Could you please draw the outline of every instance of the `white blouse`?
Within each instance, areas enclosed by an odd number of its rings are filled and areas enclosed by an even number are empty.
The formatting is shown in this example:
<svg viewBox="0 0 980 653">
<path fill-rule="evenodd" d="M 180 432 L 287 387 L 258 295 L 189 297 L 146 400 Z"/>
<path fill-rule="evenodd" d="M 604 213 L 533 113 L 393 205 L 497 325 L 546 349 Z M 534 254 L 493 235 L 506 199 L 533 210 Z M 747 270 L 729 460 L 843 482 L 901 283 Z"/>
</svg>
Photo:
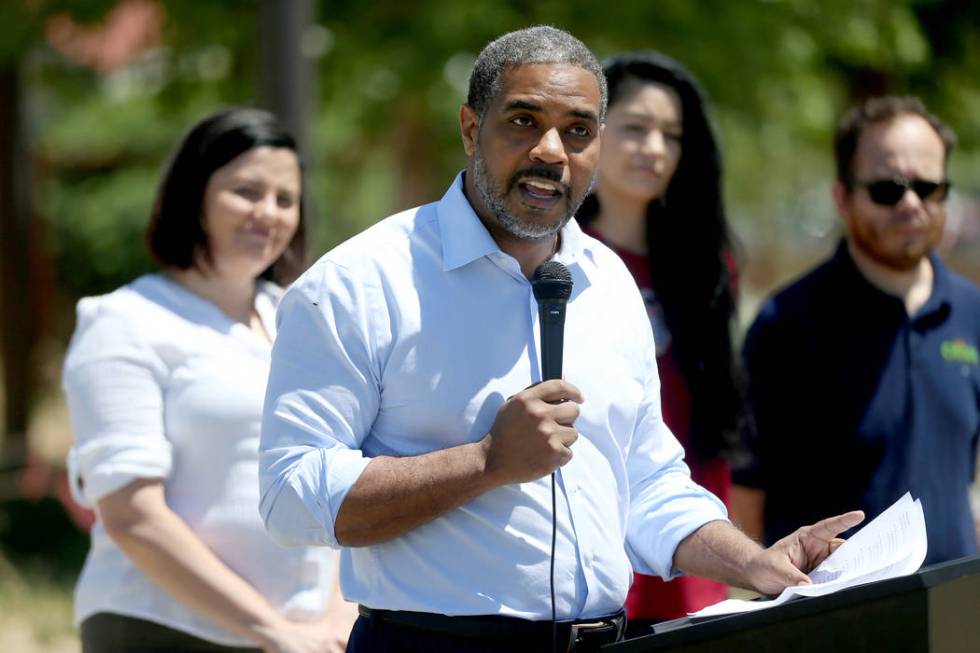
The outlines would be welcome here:
<svg viewBox="0 0 980 653">
<path fill-rule="evenodd" d="M 241 323 L 235 322 L 213 304 L 160 275 L 146 275 L 108 295 L 82 299 L 77 307 L 78 321 L 64 364 L 63 381 L 76 442 L 67 459 L 74 497 L 83 505 L 94 506 L 98 500 L 139 478 L 163 478 L 167 503 L 214 553 L 284 615 L 297 620 L 318 618 L 324 612 L 332 584 L 336 552 L 320 547 L 282 548 L 268 536 L 259 514 L 258 453 L 261 414 L 270 363 L 271 344 Z M 76 624 L 95 613 L 108 612 L 150 620 L 220 644 L 246 646 L 255 644 L 218 626 L 182 604 L 141 574 L 96 520 L 90 550 L 76 588 L 75 605 Z M 254 305 L 267 332 L 274 338 L 276 305 L 283 291 L 271 283 L 261 282 Z"/>
</svg>

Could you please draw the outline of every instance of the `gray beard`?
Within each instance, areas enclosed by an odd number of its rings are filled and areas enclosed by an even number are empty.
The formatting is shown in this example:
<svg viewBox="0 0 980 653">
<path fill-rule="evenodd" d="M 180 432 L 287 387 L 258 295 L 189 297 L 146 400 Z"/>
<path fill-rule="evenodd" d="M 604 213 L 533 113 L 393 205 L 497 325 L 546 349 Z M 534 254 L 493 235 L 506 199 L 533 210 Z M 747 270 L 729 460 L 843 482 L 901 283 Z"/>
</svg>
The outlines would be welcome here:
<svg viewBox="0 0 980 653">
<path fill-rule="evenodd" d="M 525 221 L 512 214 L 507 208 L 504 201 L 504 192 L 489 173 L 481 149 L 478 144 L 474 153 L 473 176 L 474 186 L 484 206 L 492 213 L 500 227 L 509 234 L 522 240 L 538 241 L 552 237 L 560 231 L 575 214 L 581 204 L 581 199 L 571 209 L 558 223 L 549 225 Z"/>
</svg>

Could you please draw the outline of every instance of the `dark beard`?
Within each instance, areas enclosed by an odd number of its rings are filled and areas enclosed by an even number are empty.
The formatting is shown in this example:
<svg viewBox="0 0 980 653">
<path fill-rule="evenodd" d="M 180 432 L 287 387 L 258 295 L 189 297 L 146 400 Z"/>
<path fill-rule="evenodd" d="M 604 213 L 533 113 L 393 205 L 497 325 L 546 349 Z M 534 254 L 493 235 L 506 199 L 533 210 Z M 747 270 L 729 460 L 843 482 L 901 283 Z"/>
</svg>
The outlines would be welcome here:
<svg viewBox="0 0 980 653">
<path fill-rule="evenodd" d="M 573 200 L 570 187 L 565 185 L 564 193 L 566 204 L 566 214 L 555 224 L 539 224 L 523 220 L 514 215 L 507 209 L 504 198 L 523 177 L 534 176 L 560 182 L 553 170 L 542 166 L 534 166 L 517 172 L 510 181 L 506 190 L 501 189 L 489 172 L 479 144 L 477 144 L 473 164 L 473 183 L 482 203 L 493 215 L 499 225 L 505 232 L 522 240 L 544 240 L 558 233 L 576 213 L 585 196 Z"/>
</svg>

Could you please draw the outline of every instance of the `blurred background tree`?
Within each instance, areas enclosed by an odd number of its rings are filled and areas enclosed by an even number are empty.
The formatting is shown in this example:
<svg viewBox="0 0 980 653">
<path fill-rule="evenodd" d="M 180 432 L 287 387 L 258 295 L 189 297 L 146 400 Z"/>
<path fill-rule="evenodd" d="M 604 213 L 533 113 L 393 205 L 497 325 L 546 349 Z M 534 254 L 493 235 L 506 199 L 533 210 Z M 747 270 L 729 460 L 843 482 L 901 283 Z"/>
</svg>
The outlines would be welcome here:
<svg viewBox="0 0 980 653">
<path fill-rule="evenodd" d="M 876 93 L 914 93 L 958 131 L 962 148 L 953 156 L 949 235 L 943 251 L 955 268 L 980 281 L 980 122 L 976 117 L 980 101 L 980 4 L 966 0 L 669 0 L 605 3 L 583 0 L 419 0 L 409 3 L 367 3 L 348 0 L 283 0 L 279 4 L 303 17 L 286 36 L 300 54 L 293 62 L 269 54 L 283 28 L 268 0 L 6 0 L 0 8 L 0 133 L 4 333 L 6 468 L 0 500 L 23 491 L 22 455 L 10 456 L 13 431 L 29 436 L 30 450 L 50 462 L 59 462 L 70 439 L 57 390 L 61 356 L 74 322 L 74 302 L 83 295 L 106 292 L 153 268 L 142 241 L 161 168 L 185 128 L 204 114 L 230 104 L 287 105 L 278 77 L 297 73 L 289 67 L 303 61 L 314 71 L 301 86 L 313 219 L 312 258 L 389 213 L 439 198 L 464 161 L 456 122 L 471 63 L 483 44 L 505 31 L 541 22 L 569 29 L 602 56 L 634 48 L 657 48 L 684 62 L 708 89 L 725 159 L 726 199 L 745 252 L 743 318 L 753 317 L 757 299 L 830 251 L 839 230 L 830 197 L 833 169 L 830 140 L 837 116 L 853 101 Z"/>
<path fill-rule="evenodd" d="M 916 93 L 958 129 L 962 145 L 952 164 L 957 189 L 969 196 L 980 167 L 977 72 L 980 5 L 956 0 L 828 0 L 818 3 L 790 0 L 624 2 L 615 4 L 563 0 L 527 2 L 420 0 L 409 4 L 338 1 L 321 1 L 301 36 L 301 51 L 316 64 L 316 93 L 307 150 L 316 163 L 310 178 L 316 213 L 314 256 L 392 211 L 438 198 L 463 162 L 456 119 L 472 59 L 485 42 L 505 31 L 534 23 L 550 23 L 573 31 L 601 56 L 631 48 L 656 47 L 686 63 L 708 88 L 725 153 L 727 198 L 739 232 L 751 253 L 797 256 L 796 250 L 820 249 L 836 223 L 828 192 L 832 176 L 830 138 L 836 117 L 850 102 L 872 93 Z M 85 57 L 56 26 L 65 17 L 102 39 L 119 38 L 111 27 L 121 4 L 107 0 L 20 3 L 55 7 L 35 38 L 23 41 L 26 113 L 34 147 L 36 210 L 46 227 L 61 309 L 83 294 L 107 291 L 150 267 L 141 241 L 157 178 L 170 149 L 190 122 L 221 105 L 261 103 L 259 82 L 263 25 L 259 3 L 131 0 L 121 5 L 139 9 L 149 35 L 129 58 Z M 58 318 L 58 338 L 71 326 L 71 312 Z"/>
</svg>

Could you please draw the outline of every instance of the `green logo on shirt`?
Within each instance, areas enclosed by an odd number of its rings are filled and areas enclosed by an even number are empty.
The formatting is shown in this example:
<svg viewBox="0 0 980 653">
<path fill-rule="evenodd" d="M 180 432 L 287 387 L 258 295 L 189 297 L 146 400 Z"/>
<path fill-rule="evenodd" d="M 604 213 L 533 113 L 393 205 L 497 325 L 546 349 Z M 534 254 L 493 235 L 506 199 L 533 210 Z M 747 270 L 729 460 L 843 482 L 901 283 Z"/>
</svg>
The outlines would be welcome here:
<svg viewBox="0 0 980 653">
<path fill-rule="evenodd" d="M 946 361 L 960 363 L 976 365 L 980 360 L 980 356 L 976 347 L 967 343 L 964 339 L 959 338 L 955 340 L 949 340 L 941 342 L 941 352 L 942 356 Z"/>
</svg>

